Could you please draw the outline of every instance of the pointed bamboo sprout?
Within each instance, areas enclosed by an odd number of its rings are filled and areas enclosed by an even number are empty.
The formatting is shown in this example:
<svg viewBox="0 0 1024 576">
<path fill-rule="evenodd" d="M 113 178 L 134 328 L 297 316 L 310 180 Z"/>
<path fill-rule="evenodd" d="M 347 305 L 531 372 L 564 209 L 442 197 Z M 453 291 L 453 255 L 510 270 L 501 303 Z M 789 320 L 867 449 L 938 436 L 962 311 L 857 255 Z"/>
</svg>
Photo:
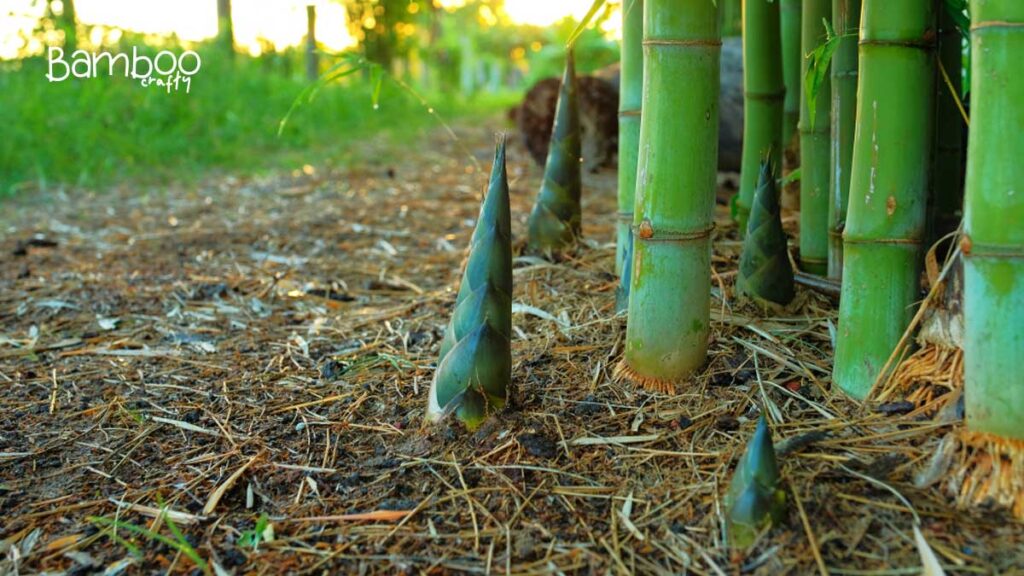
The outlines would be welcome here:
<svg viewBox="0 0 1024 576">
<path fill-rule="evenodd" d="M 573 50 L 568 49 L 566 65 L 558 99 L 543 182 L 528 222 L 528 247 L 532 251 L 548 255 L 556 254 L 574 245 L 581 234 L 581 141 L 577 85 Z"/>
<path fill-rule="evenodd" d="M 620 281 L 616 296 L 616 309 L 620 312 L 628 308 L 630 273 L 632 266 L 632 229 L 634 210 L 643 80 L 643 0 L 624 0 L 622 4 L 623 16 L 623 28 L 620 87 L 618 170 L 618 215 L 616 271 L 619 275 Z"/>
<path fill-rule="evenodd" d="M 779 154 L 782 149 L 782 128 L 785 91 L 782 63 L 782 52 L 779 1 L 775 0 L 743 0 L 742 8 L 743 26 L 744 96 L 744 129 L 739 197 L 737 203 L 737 218 L 741 235 L 745 233 L 758 181 L 760 160 L 768 153 L 772 154 L 771 163 L 777 163 Z"/>
<path fill-rule="evenodd" d="M 785 493 L 782 489 L 780 475 L 771 436 L 765 418 L 761 417 L 745 452 L 736 468 L 723 502 L 726 510 L 726 532 L 731 545 L 738 548 L 746 548 L 753 543 L 762 530 L 781 521 L 785 504 Z"/>
<path fill-rule="evenodd" d="M 624 359 L 616 373 L 652 390 L 668 392 L 705 363 L 710 329 L 710 238 L 716 182 L 720 46 L 717 7 L 707 0 L 646 0 L 644 7 L 644 86 L 634 224 L 634 253 Z"/>
<path fill-rule="evenodd" d="M 780 11 L 781 44 L 783 73 L 786 92 L 784 106 L 783 126 L 782 139 L 784 146 L 788 149 L 795 136 L 799 119 L 802 86 L 800 73 L 802 60 L 801 47 L 801 13 L 802 9 L 801 0 L 781 0 Z"/>
<path fill-rule="evenodd" d="M 923 236 L 934 119 L 934 0 L 864 0 L 861 20 L 860 63 L 857 117 L 848 212 L 844 235 L 844 263 L 834 380 L 848 395 L 861 399 L 866 396 L 899 342 L 912 317 L 919 292 L 920 249 Z"/>
<path fill-rule="evenodd" d="M 1019 448 L 1024 446 L 1024 389 L 1024 372 L 1020 368 L 1024 349 L 1024 161 L 1024 81 L 1019 58 L 1024 52 L 1024 4 L 1018 0 L 972 0 L 971 7 L 972 108 L 969 138 L 963 248 L 964 256 L 964 362 L 966 419 L 969 430 L 1017 440 Z M 1024 469 L 1024 451 L 1018 454 L 1018 470 Z M 1020 510 L 1024 514 L 1024 494 L 1018 494 Z M 1024 481 L 1018 475 L 1019 488 L 1024 492 Z"/>
<path fill-rule="evenodd" d="M 782 227 L 780 199 L 777 187 L 775 170 L 771 161 L 762 162 L 747 232 L 740 261 L 737 282 L 737 291 L 757 302 L 786 305 L 794 298 L 794 277 L 789 258 L 786 235 Z"/>
<path fill-rule="evenodd" d="M 855 125 L 858 73 L 858 40 L 861 0 L 832 0 L 832 16 L 833 26 L 838 39 L 838 44 L 831 61 L 831 137 L 829 194 L 830 198 L 828 209 L 829 230 L 828 277 L 835 279 L 841 278 L 843 249 L 842 231 L 845 224 L 848 201 Z"/>
<path fill-rule="evenodd" d="M 454 311 L 441 345 L 438 364 L 430 390 L 426 415 L 428 421 L 437 421 L 452 413 L 470 429 L 476 428 L 491 412 L 501 409 L 506 404 L 511 381 L 511 316 L 512 270 L 509 194 L 505 164 L 505 142 L 503 137 L 497 147 L 489 185 L 471 241 L 471 245 Z"/>
<path fill-rule="evenodd" d="M 939 71 L 936 83 L 936 126 L 932 186 L 933 192 L 929 207 L 930 244 L 953 231 L 959 226 L 963 197 L 964 175 L 964 152 L 963 139 L 965 132 L 965 125 L 956 100 L 962 94 L 962 37 L 948 9 L 939 10 L 939 60 L 945 73 Z"/>
<path fill-rule="evenodd" d="M 829 162 L 830 106 L 831 83 L 827 74 L 815 98 L 812 117 L 812 107 L 805 90 L 801 90 L 800 141 L 800 168 L 801 172 L 800 195 L 800 265 L 806 272 L 822 275 L 827 272 L 828 249 Z M 811 61 L 807 56 L 828 39 L 823 21 L 831 19 L 831 0 L 803 0 L 801 51 L 804 57 L 801 69 L 801 77 L 806 79 Z"/>
</svg>

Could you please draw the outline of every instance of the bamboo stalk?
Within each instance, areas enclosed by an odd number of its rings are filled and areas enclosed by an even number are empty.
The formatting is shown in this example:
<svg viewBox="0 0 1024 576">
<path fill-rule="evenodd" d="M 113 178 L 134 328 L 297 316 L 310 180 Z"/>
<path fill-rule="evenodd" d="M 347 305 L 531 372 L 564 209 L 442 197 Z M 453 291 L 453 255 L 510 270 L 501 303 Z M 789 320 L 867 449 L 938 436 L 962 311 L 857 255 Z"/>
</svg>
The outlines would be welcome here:
<svg viewBox="0 0 1024 576">
<path fill-rule="evenodd" d="M 783 74 L 786 93 L 784 105 L 783 128 L 782 139 L 787 148 L 794 139 L 797 129 L 800 114 L 801 86 L 800 75 L 802 58 L 801 49 L 801 17 L 802 9 L 801 0 L 781 0 L 780 9 L 780 21 Z"/>
<path fill-rule="evenodd" d="M 1024 78 L 1020 66 L 1020 55 L 1024 53 L 1024 4 L 1016 0 L 971 0 L 971 78 L 972 109 L 967 163 L 964 252 L 964 361 L 966 421 L 970 430 L 1024 441 L 1024 372 L 1019 368 L 1024 347 L 1024 165 Z"/>
<path fill-rule="evenodd" d="M 721 13 L 721 35 L 724 37 L 737 36 L 741 35 L 743 26 L 742 7 L 743 0 L 718 0 Z"/>
<path fill-rule="evenodd" d="M 706 357 L 710 325 L 710 237 L 716 183 L 720 40 L 717 9 L 708 0 L 646 0 L 644 8 L 644 84 L 634 228 L 634 255 L 624 360 L 616 373 L 652 390 L 669 391 L 703 364 Z"/>
<path fill-rule="evenodd" d="M 760 170 L 761 160 L 768 154 L 770 164 L 777 165 L 782 148 L 782 126 L 785 89 L 783 75 L 779 3 L 774 0 L 742 0 L 743 28 L 744 120 L 741 173 L 737 211 L 737 218 L 741 235 L 745 234 Z"/>
<path fill-rule="evenodd" d="M 566 65 L 559 95 L 542 185 L 528 222 L 528 246 L 531 251 L 552 255 L 573 246 L 581 234 L 581 141 L 577 81 L 575 71 L 574 54 L 571 48 L 567 52 Z"/>
<path fill-rule="evenodd" d="M 632 227 L 634 209 L 642 100 L 643 78 L 643 0 L 623 0 L 623 33 L 620 78 L 619 138 L 618 147 L 618 206 L 616 271 L 620 279 L 616 300 L 617 311 L 624 311 L 628 308 L 630 270 L 632 266 Z"/>
<path fill-rule="evenodd" d="M 829 157 L 830 79 L 826 76 L 815 99 L 813 115 L 806 91 L 801 89 L 801 101 L 799 129 L 801 182 L 800 187 L 800 263 L 803 270 L 815 274 L 824 275 L 827 271 L 828 249 L 828 217 Z M 801 21 L 801 49 L 803 57 L 801 68 L 801 77 L 806 79 L 811 60 L 806 57 L 828 39 L 823 21 L 831 18 L 830 0 L 804 0 Z"/>
<path fill-rule="evenodd" d="M 861 0 L 832 0 L 832 12 L 833 26 L 838 38 L 838 45 L 833 55 L 831 65 L 831 134 L 829 196 L 829 229 L 828 278 L 841 279 L 843 254 L 842 232 L 845 224 L 848 202 L 856 113 L 858 73 L 858 42 Z"/>
<path fill-rule="evenodd" d="M 864 0 L 861 25 L 860 56 L 860 79 L 848 216 L 844 236 L 844 266 L 834 379 L 847 394 L 864 399 L 909 324 L 919 295 L 920 248 L 923 237 L 934 119 L 934 0 Z"/>
<path fill-rule="evenodd" d="M 945 75 L 940 70 L 936 83 L 936 122 L 932 196 L 929 206 L 930 241 L 935 241 L 956 229 L 959 223 L 963 199 L 964 173 L 964 143 L 965 127 L 956 98 L 962 93 L 962 37 L 948 11 L 944 9 L 939 11 L 938 56 Z"/>
</svg>

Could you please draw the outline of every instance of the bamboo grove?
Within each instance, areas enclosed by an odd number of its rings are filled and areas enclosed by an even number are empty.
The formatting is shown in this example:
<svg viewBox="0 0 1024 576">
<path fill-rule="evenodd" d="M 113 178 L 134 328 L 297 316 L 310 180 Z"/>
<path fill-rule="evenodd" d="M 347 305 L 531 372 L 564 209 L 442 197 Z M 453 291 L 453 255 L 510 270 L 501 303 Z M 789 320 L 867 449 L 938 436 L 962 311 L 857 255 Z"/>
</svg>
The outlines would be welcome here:
<svg viewBox="0 0 1024 576">
<path fill-rule="evenodd" d="M 624 0 L 623 10 L 616 269 L 620 277 L 616 308 L 626 316 L 625 341 L 615 377 L 656 393 L 678 393 L 695 384 L 706 367 L 711 337 L 711 248 L 714 231 L 720 52 L 722 32 L 738 21 L 743 35 L 745 115 L 742 169 L 736 201 L 736 237 L 744 242 L 735 283 L 737 301 L 750 300 L 761 313 L 785 313 L 798 290 L 795 277 L 840 286 L 832 388 L 866 402 L 909 349 L 916 316 L 931 301 L 921 277 L 926 253 L 934 245 L 963 267 L 963 334 L 965 425 L 953 434 L 963 453 L 963 475 L 973 479 L 960 498 L 974 503 L 993 498 L 1024 519 L 1024 373 L 1014 365 L 1024 351 L 1024 80 L 1018 58 L 1024 51 L 1024 1 L 1000 0 L 742 0 L 739 13 L 724 8 L 738 3 L 707 0 Z M 510 387 L 511 283 L 507 188 L 501 144 L 431 393 L 430 418 L 454 413 L 471 428 L 505 404 Z M 529 220 L 528 250 L 552 258 L 581 248 L 580 125 L 572 54 L 570 48 L 542 187 Z M 762 420 L 725 499 L 731 539 L 744 542 L 779 515 L 778 472 L 767 422 Z M 798 226 L 783 225 L 782 187 L 792 180 L 800 184 Z M 784 150 L 800 161 L 784 171 Z"/>
</svg>

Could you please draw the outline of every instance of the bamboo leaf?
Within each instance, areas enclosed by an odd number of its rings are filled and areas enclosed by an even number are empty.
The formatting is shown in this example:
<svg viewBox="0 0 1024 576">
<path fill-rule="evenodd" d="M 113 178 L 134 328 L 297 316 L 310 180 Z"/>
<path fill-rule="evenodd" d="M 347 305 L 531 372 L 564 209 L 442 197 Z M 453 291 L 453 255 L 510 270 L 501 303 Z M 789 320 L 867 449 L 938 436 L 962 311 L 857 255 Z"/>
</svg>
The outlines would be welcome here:
<svg viewBox="0 0 1024 576">
<path fill-rule="evenodd" d="M 823 23 L 826 30 L 826 41 L 806 56 L 811 61 L 804 79 L 804 89 L 807 100 L 811 126 L 809 127 L 813 130 L 815 121 L 817 102 L 817 97 L 828 73 L 830 63 L 834 53 L 838 47 L 841 37 L 836 35 L 834 29 L 827 19 L 823 19 Z"/>
<path fill-rule="evenodd" d="M 599 10 L 602 8 L 606 0 L 594 0 L 593 4 L 584 17 L 573 31 L 567 43 L 567 48 L 572 49 L 574 46 L 576 41 L 589 25 L 591 21 Z"/>
<path fill-rule="evenodd" d="M 969 40 L 970 32 L 970 21 L 968 13 L 966 0 L 944 0 L 944 6 L 956 25 L 959 31 L 964 38 Z"/>
</svg>

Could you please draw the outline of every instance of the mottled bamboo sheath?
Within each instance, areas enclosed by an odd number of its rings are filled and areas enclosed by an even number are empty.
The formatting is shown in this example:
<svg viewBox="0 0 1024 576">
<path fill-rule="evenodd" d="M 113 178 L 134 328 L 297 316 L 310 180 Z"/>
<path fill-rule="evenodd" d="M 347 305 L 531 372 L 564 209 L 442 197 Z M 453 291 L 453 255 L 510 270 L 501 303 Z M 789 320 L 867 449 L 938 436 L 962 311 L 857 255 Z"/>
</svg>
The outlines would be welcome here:
<svg viewBox="0 0 1024 576">
<path fill-rule="evenodd" d="M 569 49 L 566 56 L 566 65 L 558 98 L 549 149 L 540 190 L 528 220 L 528 250 L 546 255 L 554 255 L 572 247 L 580 237 L 582 216 L 581 207 L 582 182 L 581 175 L 581 140 L 578 92 L 573 50 Z"/>
<path fill-rule="evenodd" d="M 956 229 L 959 224 L 963 198 L 964 174 L 964 142 L 965 124 L 954 95 L 962 94 L 962 37 L 947 9 L 941 9 L 939 13 L 939 60 L 946 74 L 939 70 L 936 82 L 936 115 L 935 150 L 932 187 L 933 194 L 930 203 L 930 240 L 934 241 Z"/>
<path fill-rule="evenodd" d="M 783 128 L 782 142 L 788 147 L 793 140 L 796 133 L 800 114 L 801 86 L 800 74 L 802 58 L 801 49 L 801 17 L 802 9 L 801 0 L 781 0 L 780 11 L 781 44 L 784 82 L 786 93 L 784 105 Z"/>
<path fill-rule="evenodd" d="M 652 390 L 670 391 L 705 362 L 709 337 L 710 291 L 710 237 L 716 182 L 718 114 L 721 42 L 716 5 L 707 0 L 646 0 L 644 7 L 644 85 L 635 212 L 634 255 L 624 360 L 618 373 Z"/>
<path fill-rule="evenodd" d="M 782 149 L 782 127 L 785 90 L 783 75 L 779 2 L 775 0 L 742 0 L 743 26 L 744 121 L 741 174 L 739 196 L 737 204 L 737 218 L 741 235 L 745 234 L 762 161 L 770 153 L 770 164 L 777 165 Z"/>
<path fill-rule="evenodd" d="M 934 0 L 864 0 L 861 24 L 859 88 L 849 207 L 844 235 L 844 262 L 836 356 L 833 379 L 848 395 L 864 399 L 906 330 L 919 297 L 920 249 L 924 234 L 925 210 L 933 144 L 935 61 Z"/>
<path fill-rule="evenodd" d="M 850 172 L 852 159 L 856 112 L 858 69 L 858 41 L 861 0 L 832 0 L 832 20 L 834 29 L 839 39 L 831 64 L 831 133 L 829 198 L 829 234 L 828 277 L 835 279 L 841 278 L 843 249 L 842 233 L 845 222 L 849 195 Z"/>
<path fill-rule="evenodd" d="M 968 146 L 965 207 L 964 365 L 966 421 L 969 430 L 1024 440 L 1024 371 L 1020 366 L 1024 352 L 1024 104 L 1024 78 L 1020 59 L 1024 51 L 1024 3 L 1017 0 L 971 0 L 971 120 Z"/>
<path fill-rule="evenodd" d="M 824 275 L 827 271 L 828 249 L 829 160 L 830 156 L 830 81 L 827 75 L 815 99 L 813 115 L 806 91 L 801 89 L 801 106 L 799 127 L 800 137 L 800 166 L 801 174 L 800 197 L 800 234 L 799 239 L 801 268 L 810 273 Z M 824 21 L 831 18 L 831 0 L 803 0 L 801 48 L 804 57 L 801 66 L 801 77 L 806 78 L 810 62 L 806 56 L 828 40 Z"/>
<path fill-rule="evenodd" d="M 632 259 L 632 230 L 640 130 L 643 82 L 643 0 L 623 0 L 623 32 L 621 54 L 618 159 L 618 206 L 616 271 L 619 276 L 619 286 L 616 296 L 616 311 L 626 310 L 628 306 L 630 274 Z"/>
</svg>

